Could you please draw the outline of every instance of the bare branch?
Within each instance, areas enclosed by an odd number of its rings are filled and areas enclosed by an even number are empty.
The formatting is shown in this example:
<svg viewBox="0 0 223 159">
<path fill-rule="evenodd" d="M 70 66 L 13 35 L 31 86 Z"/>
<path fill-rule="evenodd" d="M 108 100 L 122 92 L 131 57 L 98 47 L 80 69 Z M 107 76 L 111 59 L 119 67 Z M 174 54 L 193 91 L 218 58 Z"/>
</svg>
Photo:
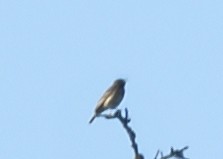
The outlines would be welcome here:
<svg viewBox="0 0 223 159">
<path fill-rule="evenodd" d="M 132 147 L 134 151 L 135 157 L 135 159 L 144 159 L 143 155 L 138 152 L 138 148 L 137 144 L 135 140 L 136 139 L 136 135 L 134 131 L 133 131 L 131 127 L 129 127 L 128 123 L 131 121 L 128 116 L 128 111 L 126 107 L 125 110 L 125 116 L 122 116 L 121 110 L 119 109 L 113 114 L 108 115 L 106 114 L 99 115 L 106 118 L 107 119 L 112 119 L 116 118 L 120 121 L 124 128 L 127 132 L 129 137 L 132 144 Z"/>
<path fill-rule="evenodd" d="M 157 152 L 154 158 L 154 159 L 158 159 L 157 158 L 160 152 L 158 149 Z"/>
<path fill-rule="evenodd" d="M 190 147 L 186 146 L 185 147 L 179 150 L 176 149 L 175 151 L 173 147 L 171 147 L 170 152 L 170 154 L 164 156 L 163 153 L 158 150 L 156 154 L 156 155 L 155 159 L 157 159 L 158 154 L 160 153 L 161 158 L 159 159 L 168 159 L 174 157 L 184 159 L 188 159 L 190 158 L 185 158 L 183 154 L 183 152 L 189 148 Z"/>
<path fill-rule="evenodd" d="M 135 156 L 134 159 L 144 159 L 143 155 L 138 152 L 138 146 L 135 140 L 136 139 L 136 135 L 134 131 L 133 131 L 131 127 L 129 127 L 128 122 L 129 124 L 131 120 L 130 119 L 128 116 L 128 111 L 126 107 L 125 109 L 125 116 L 122 116 L 121 110 L 119 109 L 113 114 L 103 114 L 99 115 L 99 117 L 103 117 L 107 119 L 118 119 L 121 123 L 128 134 L 129 137 L 132 145 L 132 147 L 134 151 Z M 178 149 L 174 150 L 173 146 L 172 148 L 171 146 L 170 153 L 164 156 L 162 151 L 158 150 L 157 151 L 156 155 L 155 155 L 154 159 L 168 159 L 174 157 L 182 159 L 188 159 L 190 158 L 185 158 L 183 152 L 189 148 L 190 147 L 186 146 L 185 147 L 179 150 Z M 160 158 L 158 158 L 158 157 L 160 153 Z"/>
</svg>

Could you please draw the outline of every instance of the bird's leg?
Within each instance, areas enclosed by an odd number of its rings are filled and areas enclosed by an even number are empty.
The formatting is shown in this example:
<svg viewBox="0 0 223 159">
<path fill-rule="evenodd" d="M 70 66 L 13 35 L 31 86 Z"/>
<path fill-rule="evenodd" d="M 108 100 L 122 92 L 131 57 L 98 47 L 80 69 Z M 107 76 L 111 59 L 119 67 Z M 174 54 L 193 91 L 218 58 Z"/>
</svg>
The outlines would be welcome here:
<svg viewBox="0 0 223 159">
<path fill-rule="evenodd" d="M 114 114 L 112 110 L 109 111 L 109 116 L 113 116 L 113 114 Z"/>
</svg>

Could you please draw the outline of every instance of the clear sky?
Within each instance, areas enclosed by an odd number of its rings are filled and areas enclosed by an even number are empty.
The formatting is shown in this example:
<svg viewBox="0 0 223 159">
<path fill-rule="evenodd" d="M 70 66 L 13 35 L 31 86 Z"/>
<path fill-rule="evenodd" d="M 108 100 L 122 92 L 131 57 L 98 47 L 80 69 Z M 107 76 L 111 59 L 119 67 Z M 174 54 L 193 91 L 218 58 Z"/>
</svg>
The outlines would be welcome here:
<svg viewBox="0 0 223 159">
<path fill-rule="evenodd" d="M 163 150 L 164 154 L 168 153 L 170 147 L 181 148 L 187 145 L 191 147 L 185 153 L 186 157 L 197 159 L 208 159 L 221 157 L 223 142 L 223 11 L 223 0 L 161 0 L 155 1 L 141 0 L 137 1 L 129 0 L 100 0 L 96 1 L 76 0 L 0 0 L 0 128 L 0 159 L 96 159 L 133 158 L 133 154 L 127 134 L 118 121 L 99 118 L 90 126 L 88 122 L 99 98 L 115 79 L 120 77 L 129 79 L 126 86 L 126 95 L 119 108 L 128 108 L 132 120 L 130 124 L 136 133 L 139 146 L 139 151 L 143 153 L 146 159 L 153 159 L 158 148 Z"/>
</svg>

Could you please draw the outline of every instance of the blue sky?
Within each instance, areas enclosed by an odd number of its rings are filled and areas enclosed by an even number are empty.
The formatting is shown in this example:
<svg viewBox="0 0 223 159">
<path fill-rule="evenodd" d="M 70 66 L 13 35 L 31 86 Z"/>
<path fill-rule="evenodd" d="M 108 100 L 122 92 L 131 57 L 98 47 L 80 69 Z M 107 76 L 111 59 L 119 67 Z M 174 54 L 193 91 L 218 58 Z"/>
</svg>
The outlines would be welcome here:
<svg viewBox="0 0 223 159">
<path fill-rule="evenodd" d="M 109 121 L 99 118 L 91 125 L 87 124 L 92 114 L 97 101 L 105 90 L 115 79 L 120 77 L 129 79 L 126 86 L 126 95 L 119 108 L 128 108 L 132 121 L 130 125 L 136 131 L 139 150 L 148 159 L 154 157 L 157 149 L 163 150 L 164 154 L 169 152 L 170 147 L 182 148 L 187 145 L 191 147 L 185 153 L 185 157 L 203 159 L 218 158 L 222 151 L 223 115 L 223 64 L 223 2 L 219 0 L 176 1 L 170 0 L 148 1 L 144 0 L 136 1 L 107 1 L 103 0 L 92 1 L 24 0 L 20 1 L 10 0 L 0 0 L 0 7 L 0 103 L 0 158 L 5 159 L 67 159 L 108 158 L 134 158 L 128 137 L 118 121 Z"/>
</svg>

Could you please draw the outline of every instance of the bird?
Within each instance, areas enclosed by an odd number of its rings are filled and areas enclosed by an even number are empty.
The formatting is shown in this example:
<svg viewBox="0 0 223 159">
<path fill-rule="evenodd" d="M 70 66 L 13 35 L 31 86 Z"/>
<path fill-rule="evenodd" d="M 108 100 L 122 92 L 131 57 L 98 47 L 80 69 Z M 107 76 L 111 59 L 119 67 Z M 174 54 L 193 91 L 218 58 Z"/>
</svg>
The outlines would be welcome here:
<svg viewBox="0 0 223 159">
<path fill-rule="evenodd" d="M 124 96 L 125 92 L 125 88 L 126 80 L 122 79 L 116 79 L 113 84 L 108 88 L 102 96 L 97 103 L 93 117 L 90 119 L 89 124 L 91 124 L 97 116 L 101 114 L 104 111 L 108 109 L 115 109 L 121 102 Z"/>
</svg>

